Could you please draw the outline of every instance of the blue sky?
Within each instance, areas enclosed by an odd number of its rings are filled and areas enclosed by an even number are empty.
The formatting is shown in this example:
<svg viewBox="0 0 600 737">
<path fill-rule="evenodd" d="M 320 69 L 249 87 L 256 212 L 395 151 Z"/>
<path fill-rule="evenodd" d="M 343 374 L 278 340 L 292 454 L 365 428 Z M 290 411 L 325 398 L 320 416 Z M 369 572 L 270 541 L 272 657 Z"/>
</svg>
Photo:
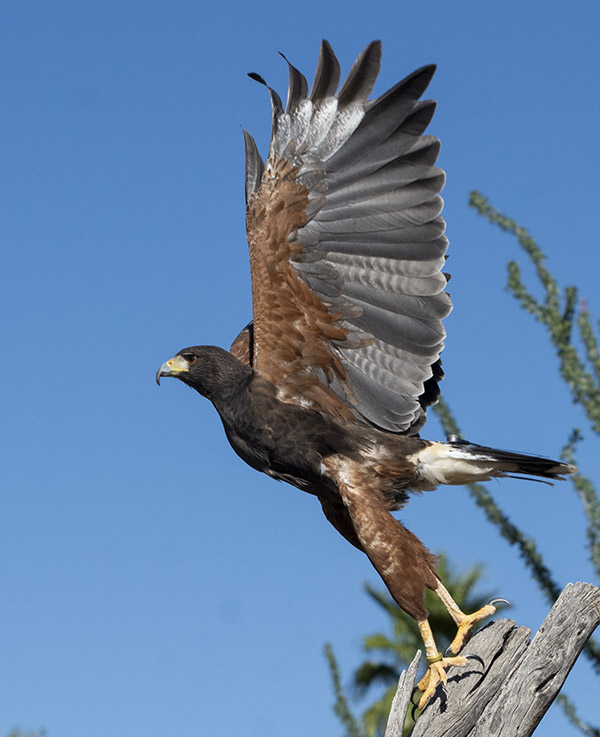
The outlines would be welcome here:
<svg viewBox="0 0 600 737">
<path fill-rule="evenodd" d="M 201 342 L 226 346 L 250 317 L 249 273 L 244 230 L 242 126 L 251 131 L 265 152 L 271 116 L 265 91 L 245 76 L 255 70 L 284 94 L 288 75 L 279 50 L 311 78 L 321 37 L 329 38 L 346 72 L 359 51 L 375 37 L 383 40 L 383 66 L 376 94 L 425 62 L 440 65 L 429 92 L 440 103 L 431 130 L 443 140 L 440 163 L 447 171 L 446 202 L 454 310 L 448 321 L 444 392 L 469 440 L 556 456 L 572 428 L 586 423 L 558 379 L 556 361 L 541 329 L 522 313 L 504 289 L 506 261 L 518 255 L 515 242 L 491 228 L 467 208 L 468 191 L 477 188 L 537 236 L 562 284 L 577 284 L 598 316 L 597 275 L 599 5 L 595 2 L 379 2 L 279 3 L 111 2 L 5 2 L 0 13 L 0 60 L 3 114 L 0 125 L 3 352 L 3 488 L 0 494 L 0 654 L 0 735 L 14 726 L 47 729 L 48 737 L 157 736 L 166 734 L 265 737 L 340 734 L 322 649 L 327 640 L 336 648 L 345 680 L 361 659 L 360 637 L 386 624 L 361 587 L 377 580 L 368 563 L 326 523 L 315 499 L 248 469 L 230 450 L 212 406 L 175 381 L 154 385 L 156 367 L 183 346 Z M 447 488 L 412 500 L 401 519 L 435 551 L 445 550 L 459 570 L 483 561 L 486 586 L 514 602 L 508 616 L 537 629 L 548 608 L 516 557 L 461 489 Z M 583 516 L 571 487 L 505 481 L 492 489 L 514 521 L 535 537 L 559 581 L 591 580 Z M 596 681 L 581 661 L 566 684 L 587 719 L 599 721 Z M 547 716 L 536 735 L 575 734 L 558 711 Z M 600 466 L 592 437 L 581 451 L 580 466 L 595 479 Z M 433 417 L 423 435 L 437 439 L 442 433 Z"/>
</svg>

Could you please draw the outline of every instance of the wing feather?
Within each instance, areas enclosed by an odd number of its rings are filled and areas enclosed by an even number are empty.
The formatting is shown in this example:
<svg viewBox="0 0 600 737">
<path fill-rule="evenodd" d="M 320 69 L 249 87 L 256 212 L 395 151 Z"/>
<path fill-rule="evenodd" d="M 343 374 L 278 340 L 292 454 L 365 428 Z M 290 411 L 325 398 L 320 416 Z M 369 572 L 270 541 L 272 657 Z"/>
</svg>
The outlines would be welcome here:
<svg viewBox="0 0 600 737">
<path fill-rule="evenodd" d="M 293 113 L 298 107 L 302 100 L 306 99 L 308 86 L 306 79 L 300 71 L 289 62 L 285 55 L 280 53 L 288 65 L 289 75 L 289 80 L 288 93 L 285 111 L 287 113 Z"/>
<path fill-rule="evenodd" d="M 414 109 L 416 103 L 427 87 L 436 69 L 435 65 L 428 65 L 414 72 L 368 106 L 361 122 L 351 139 L 347 143 L 328 163 L 328 169 L 341 169 L 352 165 L 366 156 L 390 136 Z"/>
<path fill-rule="evenodd" d="M 451 309 L 443 267 L 447 245 L 440 193 L 444 183 L 444 172 L 435 166 L 440 146 L 438 139 L 424 133 L 436 107 L 434 101 L 420 100 L 436 69 L 431 65 L 420 68 L 373 101 L 368 101 L 379 70 L 382 47 L 375 41 L 360 54 L 337 95 L 340 66 L 329 44 L 323 41 L 311 92 L 303 75 L 289 63 L 290 82 L 285 110 L 278 95 L 269 88 L 274 120 L 269 155 L 264 167 L 252 138 L 246 135 L 247 228 L 251 262 L 254 320 L 251 344 L 246 333 L 233 345 L 245 357 L 250 349 L 253 368 L 276 385 L 281 400 L 315 407 L 338 416 L 396 432 L 415 434 L 424 423 L 426 406 L 438 397 L 437 383 L 442 377 L 439 359 L 445 336 L 442 320 Z"/>
<path fill-rule="evenodd" d="M 331 46 L 325 39 L 321 45 L 314 81 L 309 96 L 309 100 L 324 100 L 333 96 L 338 86 L 341 74 L 340 66 Z"/>
<path fill-rule="evenodd" d="M 379 72 L 381 59 L 381 44 L 377 40 L 369 44 L 357 58 L 350 71 L 337 96 L 341 108 L 356 104 L 362 107 L 372 90 Z"/>
<path fill-rule="evenodd" d="M 260 155 L 256 144 L 252 136 L 245 130 L 243 130 L 245 145 L 245 186 L 246 204 L 251 194 L 259 189 L 262 176 L 264 169 L 264 163 Z"/>
</svg>

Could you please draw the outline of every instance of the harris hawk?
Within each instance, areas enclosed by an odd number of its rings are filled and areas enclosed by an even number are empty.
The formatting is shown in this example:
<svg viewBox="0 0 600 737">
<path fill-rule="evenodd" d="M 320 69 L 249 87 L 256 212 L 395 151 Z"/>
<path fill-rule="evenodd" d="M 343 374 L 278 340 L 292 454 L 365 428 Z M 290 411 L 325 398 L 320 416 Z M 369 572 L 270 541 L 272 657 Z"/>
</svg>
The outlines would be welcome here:
<svg viewBox="0 0 600 737">
<path fill-rule="evenodd" d="M 446 176 L 436 165 L 440 140 L 424 133 L 436 109 L 433 101 L 420 99 L 435 72 L 433 64 L 418 69 L 375 100 L 368 99 L 380 68 L 381 44 L 373 41 L 359 56 L 339 90 L 340 66 L 331 46 L 323 40 L 311 91 L 304 76 L 289 63 L 289 86 L 286 103 L 257 75 L 249 75 L 268 87 L 272 109 L 272 132 L 266 165 L 251 135 L 244 130 L 246 217 L 252 281 L 253 321 L 240 333 L 228 351 L 212 346 L 186 347 L 160 367 L 155 378 L 174 376 L 210 400 L 219 414 L 233 451 L 252 467 L 318 497 L 326 518 L 350 543 L 366 554 L 400 607 L 418 622 L 430 667 L 420 684 L 422 708 L 446 677 L 446 667 L 468 663 L 458 654 L 474 623 L 496 611 L 492 603 L 469 615 L 461 612 L 436 573 L 434 555 L 390 513 L 406 505 L 410 492 L 432 490 L 441 484 L 463 484 L 516 475 L 558 479 L 575 469 L 558 461 L 481 446 L 452 437 L 445 443 L 419 438 L 428 406 L 436 402 L 442 373 L 440 359 L 445 336 L 442 320 L 452 310 L 443 270 L 447 246 L 440 193 Z M 448 658 L 439 653 L 427 617 L 423 594 L 428 587 L 440 597 L 458 628 Z"/>
</svg>

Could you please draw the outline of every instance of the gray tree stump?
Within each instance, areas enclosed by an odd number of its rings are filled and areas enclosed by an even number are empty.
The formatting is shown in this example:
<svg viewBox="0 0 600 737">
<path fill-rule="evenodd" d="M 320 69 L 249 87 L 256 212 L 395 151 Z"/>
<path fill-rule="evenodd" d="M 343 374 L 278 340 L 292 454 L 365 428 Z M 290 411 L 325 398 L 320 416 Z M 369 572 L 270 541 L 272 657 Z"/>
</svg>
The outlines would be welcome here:
<svg viewBox="0 0 600 737">
<path fill-rule="evenodd" d="M 410 737 L 530 737 L 555 698 L 589 637 L 600 622 L 600 590 L 590 583 L 568 584 L 531 642 L 529 628 L 517 627 L 513 621 L 506 619 L 497 620 L 482 628 L 463 649 L 463 654 L 473 656 L 468 666 L 449 669 L 446 694 L 439 690 L 418 720 Z M 384 737 L 401 737 L 407 709 L 412 708 L 411 700 L 420 655 L 419 651 L 408 670 L 402 672 Z"/>
</svg>

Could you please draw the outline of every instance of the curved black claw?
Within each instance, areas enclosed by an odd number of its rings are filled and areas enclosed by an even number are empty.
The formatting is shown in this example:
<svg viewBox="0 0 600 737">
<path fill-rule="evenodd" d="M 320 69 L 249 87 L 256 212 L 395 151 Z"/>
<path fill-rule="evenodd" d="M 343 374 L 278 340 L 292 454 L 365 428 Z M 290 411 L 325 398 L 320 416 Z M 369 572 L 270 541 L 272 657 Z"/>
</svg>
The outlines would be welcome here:
<svg viewBox="0 0 600 737">
<path fill-rule="evenodd" d="M 411 718 L 415 723 L 419 712 L 418 705 L 420 698 L 421 694 L 417 688 L 415 688 L 411 696 L 410 701 L 411 706 L 412 704 L 411 713 Z M 419 699 L 415 702 L 415 696 Z"/>
<path fill-rule="evenodd" d="M 499 603 L 502 603 L 508 606 L 512 606 L 510 602 L 504 598 L 494 598 L 488 602 L 488 605 L 494 606 Z"/>
</svg>

